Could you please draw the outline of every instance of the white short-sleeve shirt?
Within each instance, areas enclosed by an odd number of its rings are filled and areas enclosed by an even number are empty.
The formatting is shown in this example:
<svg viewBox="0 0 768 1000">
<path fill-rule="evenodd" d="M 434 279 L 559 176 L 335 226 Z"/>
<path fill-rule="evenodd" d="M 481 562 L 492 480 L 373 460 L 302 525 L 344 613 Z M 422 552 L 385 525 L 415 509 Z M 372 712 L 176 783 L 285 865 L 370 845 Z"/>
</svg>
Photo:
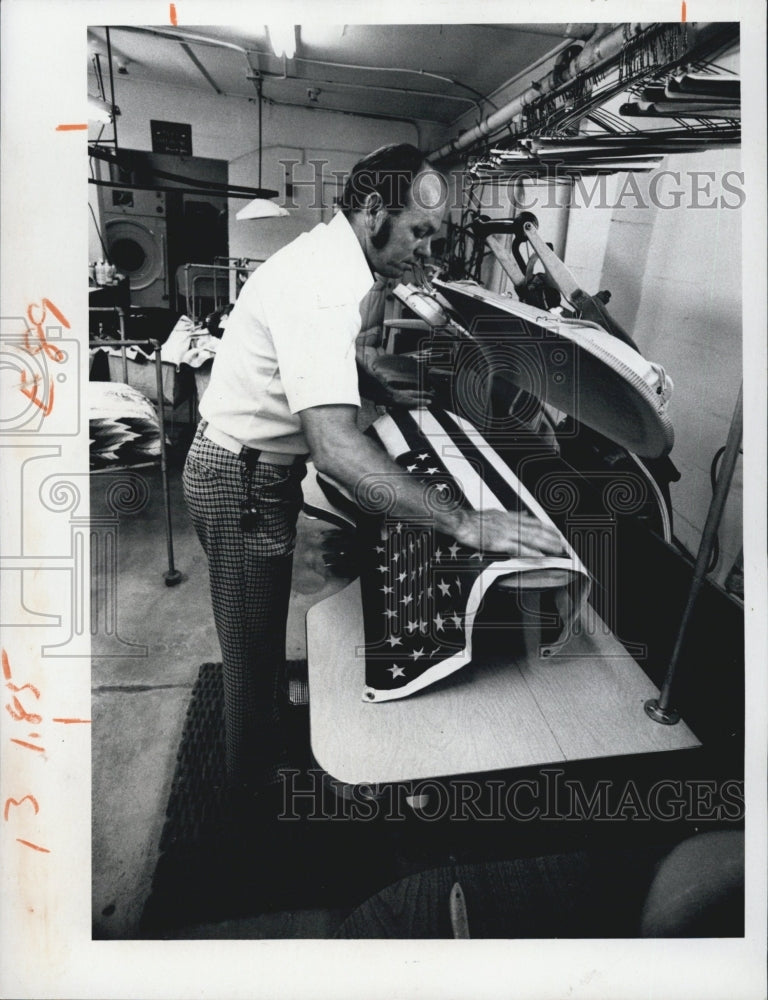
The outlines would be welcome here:
<svg viewBox="0 0 768 1000">
<path fill-rule="evenodd" d="M 361 328 L 360 303 L 375 282 L 356 235 L 345 216 L 339 212 L 329 224 L 320 224 L 274 254 L 248 278 L 230 315 L 213 364 L 210 382 L 199 407 L 201 415 L 211 426 L 248 447 L 304 455 L 309 451 L 297 413 L 317 405 L 340 404 L 360 405 L 354 343 Z"/>
</svg>

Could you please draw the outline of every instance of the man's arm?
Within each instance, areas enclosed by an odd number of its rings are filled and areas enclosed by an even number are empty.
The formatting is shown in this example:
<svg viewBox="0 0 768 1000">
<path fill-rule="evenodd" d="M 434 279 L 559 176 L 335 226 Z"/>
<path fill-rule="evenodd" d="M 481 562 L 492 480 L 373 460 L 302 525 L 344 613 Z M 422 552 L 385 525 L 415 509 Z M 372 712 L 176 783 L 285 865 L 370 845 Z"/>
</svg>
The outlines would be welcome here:
<svg viewBox="0 0 768 1000">
<path fill-rule="evenodd" d="M 431 518 L 438 529 L 469 548 L 520 556 L 563 555 L 563 548 L 558 532 L 529 515 L 495 510 L 479 512 L 469 510 L 435 511 L 425 503 L 422 487 L 403 471 L 381 448 L 359 431 L 356 425 L 356 407 L 343 405 L 329 405 L 307 408 L 299 414 L 316 468 L 341 483 L 353 493 L 364 480 L 375 477 L 392 490 L 394 500 L 393 515 L 403 517 Z"/>
</svg>

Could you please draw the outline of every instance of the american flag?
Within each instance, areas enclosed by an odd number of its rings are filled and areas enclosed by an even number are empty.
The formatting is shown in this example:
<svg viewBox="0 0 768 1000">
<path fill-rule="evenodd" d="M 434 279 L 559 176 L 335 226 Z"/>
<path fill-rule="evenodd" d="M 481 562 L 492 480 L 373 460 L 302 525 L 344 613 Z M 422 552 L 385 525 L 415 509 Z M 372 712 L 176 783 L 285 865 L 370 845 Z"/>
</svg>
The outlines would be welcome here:
<svg viewBox="0 0 768 1000">
<path fill-rule="evenodd" d="M 472 662 L 472 627 L 486 591 L 499 577 L 511 574 L 534 574 L 538 586 L 556 588 L 561 624 L 560 637 L 545 650 L 548 655 L 566 642 L 588 591 L 588 575 L 563 537 L 564 557 L 508 558 L 469 549 L 436 530 L 428 518 L 421 524 L 385 515 L 362 530 L 361 587 L 365 634 L 365 686 L 362 700 L 376 702 L 407 697 Z M 368 431 L 401 467 L 422 485 L 428 510 L 453 504 L 477 510 L 492 509 L 526 512 L 551 525 L 551 520 L 506 464 L 470 423 L 445 410 L 434 407 L 413 411 L 396 410 L 378 419 Z M 380 482 L 379 498 L 386 495 L 386 484 Z"/>
</svg>

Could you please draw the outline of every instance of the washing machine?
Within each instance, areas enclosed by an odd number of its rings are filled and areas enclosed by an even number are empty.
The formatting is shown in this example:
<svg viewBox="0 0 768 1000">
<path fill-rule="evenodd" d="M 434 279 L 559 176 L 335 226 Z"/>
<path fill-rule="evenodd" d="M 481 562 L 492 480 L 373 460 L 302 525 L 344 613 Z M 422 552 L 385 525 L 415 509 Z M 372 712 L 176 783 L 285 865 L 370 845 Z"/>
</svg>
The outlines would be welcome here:
<svg viewBox="0 0 768 1000">
<path fill-rule="evenodd" d="M 112 263 L 119 272 L 129 277 L 132 307 L 168 307 L 171 297 L 170 281 L 172 272 L 168 251 L 168 217 L 166 192 L 142 190 L 134 188 L 105 188 L 101 189 L 103 237 Z"/>
</svg>

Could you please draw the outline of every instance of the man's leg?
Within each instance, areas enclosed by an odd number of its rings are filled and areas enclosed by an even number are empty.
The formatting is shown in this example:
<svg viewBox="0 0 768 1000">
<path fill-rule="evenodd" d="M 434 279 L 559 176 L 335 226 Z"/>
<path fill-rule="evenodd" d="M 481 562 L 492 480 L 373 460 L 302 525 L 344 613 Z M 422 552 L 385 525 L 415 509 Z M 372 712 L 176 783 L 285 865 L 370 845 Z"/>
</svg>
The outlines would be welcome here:
<svg viewBox="0 0 768 1000">
<path fill-rule="evenodd" d="M 227 776 L 231 787 L 250 785 L 257 787 L 277 781 L 279 769 L 288 763 L 279 724 L 279 684 L 285 656 L 285 631 L 290 591 L 292 558 L 300 474 L 266 465 L 248 473 L 240 459 L 197 434 L 189 453 L 184 473 L 185 495 L 192 519 L 208 558 L 213 612 L 222 652 L 224 685 Z M 241 505 L 246 496 L 248 475 L 257 513 L 252 532 L 241 528 Z M 291 502 L 285 502 L 286 480 Z"/>
</svg>

